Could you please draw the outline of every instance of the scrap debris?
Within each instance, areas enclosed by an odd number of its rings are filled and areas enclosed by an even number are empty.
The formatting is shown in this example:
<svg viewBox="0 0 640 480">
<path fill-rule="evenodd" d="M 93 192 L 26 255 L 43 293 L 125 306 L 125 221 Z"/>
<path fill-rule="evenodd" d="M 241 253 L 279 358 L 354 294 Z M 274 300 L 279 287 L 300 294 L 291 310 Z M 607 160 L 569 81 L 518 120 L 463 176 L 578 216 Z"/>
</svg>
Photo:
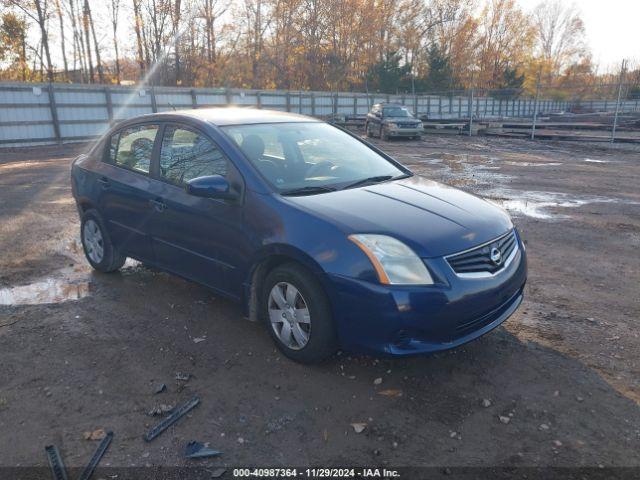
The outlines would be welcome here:
<svg viewBox="0 0 640 480">
<path fill-rule="evenodd" d="M 167 388 L 166 384 L 162 383 L 163 384 L 159 384 L 154 391 L 154 394 L 157 394 L 165 392 L 167 389 Z"/>
<path fill-rule="evenodd" d="M 147 414 L 150 416 L 160 416 L 165 414 L 170 413 L 174 410 L 175 407 L 171 405 L 165 404 L 161 404 L 154 406 Z"/>
<path fill-rule="evenodd" d="M 358 434 L 363 432 L 367 426 L 367 423 L 352 423 L 349 425 L 351 425 L 355 432 L 355 433 L 359 433 Z"/>
<path fill-rule="evenodd" d="M 390 397 L 401 397 L 403 394 L 402 390 L 396 389 L 386 389 L 378 392 L 379 395 Z"/>
<path fill-rule="evenodd" d="M 80 475 L 79 480 L 89 480 L 97 467 L 101 459 L 110 445 L 114 435 L 112 431 L 108 431 L 97 448 L 89 462 L 84 469 Z"/>
<path fill-rule="evenodd" d="M 185 458 L 203 458 L 217 456 L 223 453 L 222 452 L 208 448 L 208 446 L 202 443 L 196 441 L 192 441 L 187 444 L 185 451 Z"/>
<path fill-rule="evenodd" d="M 200 403 L 199 397 L 195 396 L 189 402 L 178 408 L 168 417 L 163 420 L 143 436 L 145 441 L 150 442 L 158 436 L 170 426 L 172 425 L 194 408 Z"/>
<path fill-rule="evenodd" d="M 45 450 L 47 455 L 52 474 L 54 480 L 68 480 L 68 477 L 66 469 L 59 452 L 56 446 L 52 445 L 45 446 Z"/>
</svg>

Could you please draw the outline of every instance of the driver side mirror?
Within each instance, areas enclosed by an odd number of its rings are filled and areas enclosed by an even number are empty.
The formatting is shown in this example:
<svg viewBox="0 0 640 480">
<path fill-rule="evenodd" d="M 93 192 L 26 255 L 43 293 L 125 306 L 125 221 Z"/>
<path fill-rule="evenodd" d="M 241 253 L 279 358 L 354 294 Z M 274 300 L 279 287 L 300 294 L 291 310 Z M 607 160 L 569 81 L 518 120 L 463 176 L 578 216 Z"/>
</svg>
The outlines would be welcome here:
<svg viewBox="0 0 640 480">
<path fill-rule="evenodd" d="M 208 198 L 228 200 L 234 200 L 238 198 L 238 193 L 232 190 L 230 185 L 226 178 L 220 175 L 212 175 L 210 176 L 204 176 L 192 179 L 187 182 L 185 186 L 185 189 L 188 194 L 199 197 Z"/>
</svg>

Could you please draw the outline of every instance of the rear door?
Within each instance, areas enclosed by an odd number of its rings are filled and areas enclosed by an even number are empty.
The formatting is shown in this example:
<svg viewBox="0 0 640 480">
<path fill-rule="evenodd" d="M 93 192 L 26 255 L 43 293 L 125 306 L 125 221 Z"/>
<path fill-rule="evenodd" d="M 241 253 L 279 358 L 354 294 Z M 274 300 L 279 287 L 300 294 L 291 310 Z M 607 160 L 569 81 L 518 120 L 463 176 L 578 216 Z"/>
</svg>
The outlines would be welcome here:
<svg viewBox="0 0 640 480">
<path fill-rule="evenodd" d="M 165 126 L 159 156 L 158 182 L 162 187 L 156 199 L 162 206 L 162 210 L 154 213 L 151 232 L 157 263 L 163 268 L 238 298 L 241 294 L 242 274 L 246 268 L 246 240 L 242 228 L 242 202 L 197 197 L 187 194 L 185 187 L 186 182 L 194 178 L 211 175 L 222 175 L 240 192 L 243 188 L 243 180 L 239 173 L 219 148 L 208 136 L 192 126 L 171 123 Z"/>
<path fill-rule="evenodd" d="M 159 128 L 157 124 L 143 124 L 126 127 L 112 135 L 108 142 L 103 161 L 99 167 L 97 181 L 99 185 L 98 208 L 105 219 L 113 241 L 125 254 L 143 261 L 153 262 L 154 258 L 148 228 L 153 213 L 154 181 L 150 178 L 151 162 L 154 152 L 159 146 L 157 142 Z"/>
</svg>

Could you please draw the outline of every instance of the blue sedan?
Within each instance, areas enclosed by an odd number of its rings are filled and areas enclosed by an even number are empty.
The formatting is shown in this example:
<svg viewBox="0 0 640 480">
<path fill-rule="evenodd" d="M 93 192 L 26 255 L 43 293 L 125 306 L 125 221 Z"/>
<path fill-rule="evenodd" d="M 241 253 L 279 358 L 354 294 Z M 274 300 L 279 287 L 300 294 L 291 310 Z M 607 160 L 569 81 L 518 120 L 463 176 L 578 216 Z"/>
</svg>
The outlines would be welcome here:
<svg viewBox="0 0 640 480">
<path fill-rule="evenodd" d="M 475 196 L 418 176 L 377 148 L 349 132 L 306 116 L 251 109 L 216 108 L 145 115 L 120 123 L 72 164 L 72 189 L 81 219 L 81 239 L 88 262 L 99 272 L 116 272 L 128 256 L 206 286 L 242 304 L 248 318 L 263 321 L 281 352 L 298 362 L 317 362 L 334 354 L 339 347 L 354 352 L 384 353 L 401 356 L 450 349 L 481 336 L 506 320 L 521 304 L 527 271 L 524 246 L 506 211 Z"/>
</svg>

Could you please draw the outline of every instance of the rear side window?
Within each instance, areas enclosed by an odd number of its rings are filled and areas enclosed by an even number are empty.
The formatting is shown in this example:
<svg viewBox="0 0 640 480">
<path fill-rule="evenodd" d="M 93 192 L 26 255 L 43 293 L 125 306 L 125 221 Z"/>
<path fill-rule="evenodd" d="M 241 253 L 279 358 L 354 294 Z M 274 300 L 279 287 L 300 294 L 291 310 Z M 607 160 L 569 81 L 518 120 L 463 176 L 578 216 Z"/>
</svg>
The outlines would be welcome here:
<svg viewBox="0 0 640 480">
<path fill-rule="evenodd" d="M 176 126 L 169 126 L 165 128 L 160 155 L 160 176 L 172 184 L 181 185 L 194 178 L 218 174 L 227 177 L 229 167 L 227 159 L 217 147 L 204 135 L 194 130 Z"/>
<path fill-rule="evenodd" d="M 139 172 L 148 174 L 150 169 L 151 160 L 153 148 L 158 129 L 158 125 L 142 125 L 128 128 L 111 137 L 109 148 L 109 161 L 117 165 Z"/>
</svg>

